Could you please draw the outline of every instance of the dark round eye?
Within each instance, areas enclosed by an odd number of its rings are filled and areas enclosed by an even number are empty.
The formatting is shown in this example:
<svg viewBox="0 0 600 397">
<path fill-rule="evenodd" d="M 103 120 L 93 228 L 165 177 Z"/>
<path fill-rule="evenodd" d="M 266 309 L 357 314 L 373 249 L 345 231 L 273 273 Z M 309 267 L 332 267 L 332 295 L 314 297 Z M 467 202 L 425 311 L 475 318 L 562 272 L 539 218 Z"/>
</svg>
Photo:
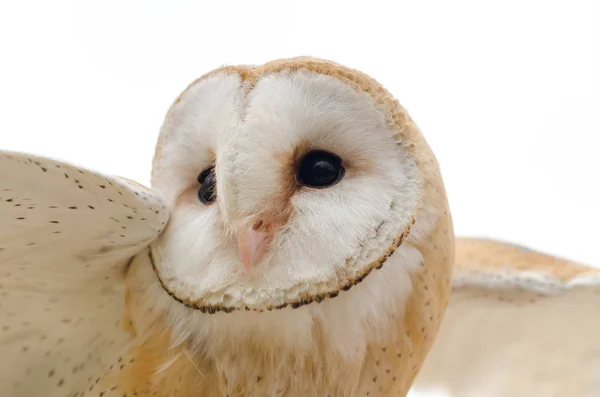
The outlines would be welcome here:
<svg viewBox="0 0 600 397">
<path fill-rule="evenodd" d="M 340 157 L 332 153 L 321 150 L 315 150 L 306 154 L 301 160 L 297 175 L 297 179 L 299 183 L 305 186 L 321 188 L 332 186 L 338 182 L 343 178 L 345 171 L 342 165 L 342 161 Z"/>
<path fill-rule="evenodd" d="M 198 197 L 201 202 L 205 204 L 209 204 L 213 202 L 216 198 L 216 178 L 214 170 L 214 165 L 201 172 L 198 177 L 198 182 L 202 185 L 198 192 Z"/>
</svg>

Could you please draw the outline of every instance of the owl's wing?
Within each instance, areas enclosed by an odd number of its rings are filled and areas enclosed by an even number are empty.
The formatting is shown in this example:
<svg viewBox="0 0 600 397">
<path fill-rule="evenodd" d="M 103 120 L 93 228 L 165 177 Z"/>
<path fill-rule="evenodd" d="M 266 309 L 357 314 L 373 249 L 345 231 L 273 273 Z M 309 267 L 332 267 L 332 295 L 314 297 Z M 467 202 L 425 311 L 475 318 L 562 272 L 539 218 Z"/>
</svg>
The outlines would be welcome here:
<svg viewBox="0 0 600 397">
<path fill-rule="evenodd" d="M 453 292 L 438 335 L 414 386 L 414 390 L 431 390 L 446 391 L 451 397 L 474 396 L 528 396 L 600 396 L 600 271 L 595 269 L 516 246 L 488 240 L 458 239 L 456 249 L 456 263 Z"/>
<path fill-rule="evenodd" d="M 142 186 L 119 177 L 111 177 L 58 160 L 21 153 L 0 151 L 0 385 L 1 395 L 14 397 L 81 396 L 93 389 L 104 369 L 128 340 L 127 324 L 122 324 L 124 299 L 124 278 L 128 261 L 158 236 L 168 220 L 168 212 L 159 198 Z"/>
</svg>

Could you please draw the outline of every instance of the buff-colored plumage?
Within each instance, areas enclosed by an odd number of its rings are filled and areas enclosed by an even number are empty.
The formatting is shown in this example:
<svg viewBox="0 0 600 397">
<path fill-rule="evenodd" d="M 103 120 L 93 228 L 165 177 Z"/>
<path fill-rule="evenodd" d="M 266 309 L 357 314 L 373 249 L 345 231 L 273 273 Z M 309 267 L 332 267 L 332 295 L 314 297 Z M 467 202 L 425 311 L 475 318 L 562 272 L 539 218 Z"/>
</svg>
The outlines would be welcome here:
<svg viewBox="0 0 600 397">
<path fill-rule="evenodd" d="M 277 60 L 261 66 L 229 66 L 210 72 L 191 84 L 175 101 L 164 121 L 152 168 L 153 191 L 125 179 L 108 177 L 67 163 L 20 153 L 2 153 L 0 172 L 0 292 L 3 297 L 0 307 L 0 386 L 14 397 L 48 396 L 107 397 L 144 396 L 401 396 L 407 393 L 425 361 L 425 382 L 448 381 L 438 364 L 444 342 L 435 343 L 442 322 L 440 340 L 447 341 L 448 321 L 442 323 L 452 286 L 455 239 L 445 191 L 437 160 L 412 119 L 388 91 L 367 75 L 332 62 L 309 58 Z M 453 279 L 457 289 L 471 272 L 503 273 L 506 265 L 539 274 L 546 256 L 523 256 L 499 243 L 458 240 L 459 268 Z M 347 170 L 344 181 L 329 191 L 302 190 L 294 180 L 294 167 L 302 155 L 316 145 L 344 153 Z M 236 242 L 235 230 L 253 225 L 257 228 L 276 225 L 279 231 L 262 264 L 246 274 L 231 245 Z M 196 177 L 209 163 L 216 163 L 217 203 L 205 206 L 198 201 Z M 553 259 L 552 269 L 563 281 L 588 269 Z M 309 239 L 332 226 L 338 235 L 323 235 L 326 241 Z M 339 213 L 318 207 L 328 202 L 347 209 Z M 387 175 L 378 162 L 397 170 L 397 175 Z M 322 244 L 317 256 L 311 253 L 312 244 Z M 274 262 L 287 252 L 303 252 Z M 349 210 L 366 220 L 347 218 Z M 187 263 L 195 257 L 203 258 L 202 263 Z M 294 234 L 294 226 L 309 232 Z M 315 256 L 319 263 L 302 261 Z M 433 358 L 426 360 L 433 343 Z"/>
<path fill-rule="evenodd" d="M 600 371 L 598 325 L 600 298 L 600 271 L 571 261 L 538 252 L 524 247 L 491 240 L 475 239 L 457 239 L 452 296 L 438 337 L 415 384 L 418 389 L 447 391 L 451 396 L 485 395 L 490 397 L 511 396 L 596 396 L 600 388 Z"/>
</svg>

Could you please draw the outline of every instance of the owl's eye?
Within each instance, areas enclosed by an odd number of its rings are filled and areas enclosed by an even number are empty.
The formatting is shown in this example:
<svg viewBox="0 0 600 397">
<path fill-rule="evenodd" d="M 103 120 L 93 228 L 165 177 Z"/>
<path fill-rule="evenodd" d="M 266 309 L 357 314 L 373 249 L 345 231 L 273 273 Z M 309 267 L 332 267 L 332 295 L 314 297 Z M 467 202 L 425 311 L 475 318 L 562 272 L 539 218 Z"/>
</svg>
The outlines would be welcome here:
<svg viewBox="0 0 600 397">
<path fill-rule="evenodd" d="M 198 197 L 201 202 L 205 204 L 209 204 L 213 202 L 216 198 L 216 178 L 214 170 L 214 165 L 201 172 L 198 177 L 198 182 L 202 185 L 198 192 Z"/>
<path fill-rule="evenodd" d="M 299 183 L 305 186 L 321 188 L 329 187 L 337 183 L 343 178 L 345 171 L 342 165 L 342 161 L 340 157 L 332 153 L 321 150 L 315 150 L 306 154 L 301 160 L 298 170 L 297 179 Z"/>
</svg>

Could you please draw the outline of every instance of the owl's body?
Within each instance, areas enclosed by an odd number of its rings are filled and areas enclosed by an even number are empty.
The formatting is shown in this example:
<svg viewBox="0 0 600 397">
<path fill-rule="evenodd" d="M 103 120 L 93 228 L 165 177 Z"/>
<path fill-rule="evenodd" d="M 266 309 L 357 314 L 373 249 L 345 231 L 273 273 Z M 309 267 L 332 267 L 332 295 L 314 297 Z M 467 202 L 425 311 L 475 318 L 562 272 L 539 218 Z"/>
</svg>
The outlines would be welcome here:
<svg viewBox="0 0 600 397">
<path fill-rule="evenodd" d="M 311 395 L 320 396 L 397 395 L 406 393 L 434 337 L 449 293 L 453 235 L 451 221 L 435 158 L 424 146 L 414 123 L 384 89 L 361 73 L 326 62 L 308 59 L 283 61 L 256 68 L 226 68 L 212 72 L 195 82 L 177 101 L 167 116 L 157 152 L 153 185 L 167 197 L 178 190 L 167 186 L 172 177 L 160 173 L 175 170 L 188 160 L 182 157 L 180 143 L 190 144 L 199 131 L 220 131 L 220 137 L 206 137 L 217 160 L 217 180 L 232 167 L 247 169 L 262 166 L 263 181 L 253 181 L 261 190 L 237 179 L 243 172 L 234 173 L 217 190 L 227 205 L 215 208 L 215 217 L 207 221 L 215 235 L 226 235 L 229 223 L 245 222 L 247 208 L 259 208 L 267 219 L 303 209 L 299 203 L 295 208 L 289 193 L 279 191 L 290 186 L 277 168 L 271 172 L 270 164 L 291 163 L 296 152 L 312 145 L 339 152 L 336 146 L 344 147 L 348 161 L 347 169 L 368 184 L 373 160 L 357 153 L 364 131 L 361 127 L 381 130 L 375 145 L 392 145 L 389 154 L 382 150 L 381 162 L 397 161 L 402 176 L 390 182 L 397 183 L 372 201 L 381 200 L 382 218 L 362 207 L 368 202 L 356 202 L 354 219 L 346 223 L 358 230 L 342 232 L 349 236 L 338 249 L 343 262 L 359 257 L 366 265 L 357 263 L 357 269 L 337 268 L 338 276 L 332 280 L 326 271 L 320 276 L 318 266 L 328 267 L 335 250 L 324 234 L 320 242 L 312 242 L 309 236 L 298 234 L 280 242 L 279 250 L 302 248 L 297 257 L 286 252 L 289 268 L 266 261 L 249 274 L 231 269 L 235 278 L 221 288 L 231 296 L 227 302 L 212 284 L 202 303 L 186 301 L 177 295 L 185 292 L 181 285 L 167 283 L 167 269 L 160 269 L 158 279 L 153 271 L 163 258 L 173 261 L 173 239 L 184 239 L 176 228 L 179 220 L 176 211 L 164 235 L 150 250 L 137 256 L 128 273 L 129 311 L 134 329 L 154 330 L 147 337 L 163 355 L 147 364 L 140 360 L 119 376 L 134 386 L 149 381 L 148 389 L 170 397 L 179 386 L 206 396 L 244 396 Z M 270 286 L 290 268 L 300 275 L 292 277 L 298 290 L 287 296 Z M 419 169 L 428 168 L 428 173 L 420 173 L 411 162 L 395 156 L 394 144 L 418 153 Z M 190 108 L 200 103 L 220 110 L 193 117 L 193 131 L 186 137 Z M 234 298 L 241 287 L 265 294 L 237 303 Z M 414 211 L 393 197 L 396 190 L 418 200 Z M 370 248 L 359 249 L 358 253 L 344 252 L 355 238 Z M 185 188 L 180 188 L 182 195 L 170 200 L 190 206 Z M 309 229 L 320 219 L 315 217 L 296 227 Z M 210 278 L 216 270 L 206 267 L 204 277 Z M 328 211 L 341 205 L 333 197 Z M 170 363 L 154 376 L 156 366 Z M 358 181 L 347 189 L 362 189 Z M 366 139 L 364 149 L 375 151 Z M 174 340 L 174 351 L 164 348 Z M 179 153 L 177 157 L 167 158 L 170 151 Z M 242 134 L 254 137 L 246 143 Z M 226 258 L 229 250 L 224 249 L 219 253 Z M 210 106 L 203 102 L 209 96 Z"/>
<path fill-rule="evenodd" d="M 64 162 L 20 153 L 0 154 L 0 277 L 1 285 L 0 383 L 13 397 L 240 396 L 402 396 L 407 394 L 437 336 L 451 292 L 455 254 L 452 221 L 438 163 L 420 131 L 399 103 L 376 81 L 362 73 L 331 62 L 309 58 L 295 58 L 253 67 L 225 67 L 208 73 L 190 85 L 172 104 L 161 131 L 152 168 L 152 191 L 122 178 L 110 177 Z M 478 256 L 466 276 L 461 266 L 455 289 L 481 282 L 481 274 L 506 277 L 510 283 L 500 285 L 500 297 L 531 288 L 521 273 L 558 270 L 515 260 L 518 267 Z M 489 313 L 510 326 L 521 306 L 496 309 Z M 434 353 L 434 379 L 447 379 L 446 358 Z M 488 292 L 474 298 L 473 305 L 487 305 Z M 527 320 L 514 324 L 517 333 L 531 328 Z M 571 294 L 557 297 L 560 304 L 575 304 Z M 460 340 L 442 337 L 442 347 L 458 345 Z M 549 340 L 560 338 L 562 331 L 548 332 Z M 472 322 L 475 335 L 482 322 Z M 547 319 L 548 311 L 532 311 Z M 486 344 L 500 335 L 490 334 Z M 493 282 L 483 288 L 498 288 Z"/>
</svg>

